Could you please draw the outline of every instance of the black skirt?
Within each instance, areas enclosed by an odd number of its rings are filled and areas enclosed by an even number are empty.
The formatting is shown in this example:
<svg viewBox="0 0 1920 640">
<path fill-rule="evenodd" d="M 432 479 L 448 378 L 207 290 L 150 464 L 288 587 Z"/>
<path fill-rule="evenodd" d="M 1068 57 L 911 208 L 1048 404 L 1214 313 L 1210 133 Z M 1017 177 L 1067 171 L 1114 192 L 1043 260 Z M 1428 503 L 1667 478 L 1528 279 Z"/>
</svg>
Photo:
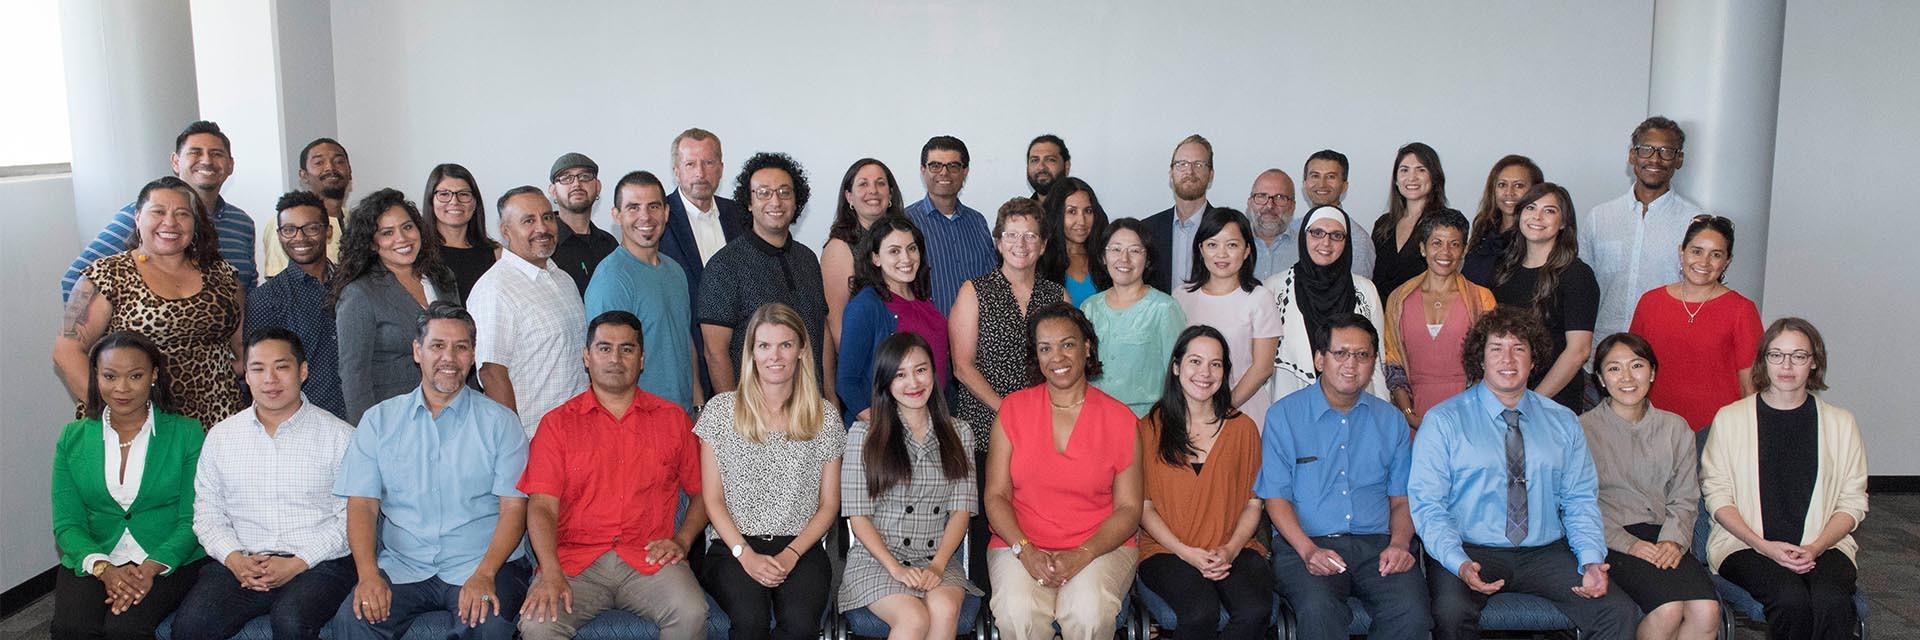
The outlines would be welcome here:
<svg viewBox="0 0 1920 640">
<path fill-rule="evenodd" d="M 1693 600 L 1715 600 L 1717 596 L 1707 569 L 1692 553 L 1688 552 L 1674 568 L 1663 570 L 1631 554 L 1610 550 L 1607 559 L 1611 567 L 1609 574 L 1612 584 L 1623 590 L 1645 612 L 1670 602 Z M 1650 543 L 1657 542 L 1660 524 L 1643 523 L 1624 526 L 1628 533 Z"/>
</svg>

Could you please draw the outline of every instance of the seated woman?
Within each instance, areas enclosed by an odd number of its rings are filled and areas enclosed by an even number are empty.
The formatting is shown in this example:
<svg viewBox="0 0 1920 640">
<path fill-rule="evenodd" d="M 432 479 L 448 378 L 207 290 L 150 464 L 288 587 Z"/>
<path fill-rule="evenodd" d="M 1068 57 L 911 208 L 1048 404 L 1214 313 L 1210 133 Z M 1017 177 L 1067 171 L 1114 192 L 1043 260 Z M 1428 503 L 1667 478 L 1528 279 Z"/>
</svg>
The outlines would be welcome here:
<svg viewBox="0 0 1920 640">
<path fill-rule="evenodd" d="M 84 418 L 68 424 L 61 435 L 52 464 L 52 525 L 62 567 L 56 574 L 51 634 L 55 640 L 152 637 L 157 626 L 178 606 L 198 577 L 205 555 L 192 530 L 193 482 L 205 431 L 197 420 L 173 413 L 171 383 L 160 348 L 140 334 L 120 330 L 100 338 L 89 352 Z"/>
<path fill-rule="evenodd" d="M 904 215 L 889 215 L 873 223 L 855 248 L 854 281 L 857 292 L 845 307 L 838 348 L 836 390 L 847 413 L 855 415 L 857 420 L 865 420 L 873 387 L 874 361 L 883 341 L 899 332 L 919 335 L 928 345 L 935 376 L 935 391 L 944 395 L 948 380 L 947 321 L 929 299 L 929 269 L 923 257 L 925 239 L 918 228 Z"/>
<path fill-rule="evenodd" d="M 841 506 L 859 543 L 849 549 L 838 602 L 841 613 L 865 607 L 888 624 L 891 640 L 951 640 L 955 635 L 964 599 L 983 594 L 966 577 L 965 568 L 955 560 L 978 502 L 973 478 L 971 430 L 948 415 L 939 378 L 935 373 L 931 347 L 918 334 L 900 333 L 884 339 L 876 352 L 871 385 L 871 420 L 856 422 L 848 433 L 842 465 Z"/>
<path fill-rule="evenodd" d="M 1462 348 L 1466 332 L 1479 317 L 1497 305 L 1491 291 L 1468 280 L 1460 271 L 1467 230 L 1466 218 L 1454 211 L 1433 212 L 1422 221 L 1416 234 L 1428 269 L 1389 294 L 1385 306 L 1382 342 L 1386 385 L 1391 391 L 1393 403 L 1404 413 L 1410 425 L 1416 430 L 1427 409 L 1467 388 Z"/>
<path fill-rule="evenodd" d="M 784 303 L 767 303 L 753 312 L 746 325 L 737 390 L 717 394 L 706 403 L 693 432 L 702 440 L 703 497 L 714 536 L 704 562 L 702 582 L 730 621 L 733 640 L 806 640 L 816 637 L 828 600 L 832 576 L 830 562 L 820 542 L 837 519 L 842 452 L 846 435 L 838 412 L 821 396 L 804 319 Z"/>
<path fill-rule="evenodd" d="M 1143 491 L 1133 414 L 1126 406 L 1087 383 L 1101 372 L 1097 339 L 1084 315 L 1062 302 L 1036 310 L 1027 331 L 1032 348 L 1029 362 L 1045 382 L 1007 395 L 992 429 L 984 501 L 994 533 L 987 556 L 993 588 L 990 603 L 1000 633 L 1008 640 L 1046 640 L 1054 636 L 1053 623 L 1067 640 L 1107 640 L 1114 636 L 1117 616 L 1131 584 L 1138 555 L 1134 536 L 1139 527 Z"/>
<path fill-rule="evenodd" d="M 1667 365 L 1670 379 L 1685 380 L 1686 384 L 1657 386 L 1650 399 L 1681 416 L 1695 431 L 1706 428 L 1719 408 L 1754 392 L 1749 354 L 1756 350 L 1763 327 L 1755 303 L 1723 284 L 1734 249 L 1734 225 L 1728 218 L 1702 214 L 1690 222 L 1679 250 L 1681 280 L 1646 292 L 1637 301 L 1629 331 L 1644 338 Z"/>
<path fill-rule="evenodd" d="M 1718 597 L 1706 569 L 1689 552 L 1698 513 L 1697 450 L 1692 432 L 1679 415 L 1653 406 L 1648 399 L 1660 366 L 1652 346 L 1633 333 L 1616 333 L 1600 341 L 1592 367 L 1607 398 L 1580 418 L 1598 478 L 1598 498 L 1612 580 L 1645 611 L 1637 637 L 1708 640 L 1717 636 L 1720 620 Z M 1690 384 L 1692 380 L 1678 377 L 1668 384 Z"/>
<path fill-rule="evenodd" d="M 1856 589 L 1857 544 L 1850 534 L 1866 515 L 1868 468 L 1862 440 L 1853 414 L 1810 393 L 1826 389 L 1827 352 L 1819 332 L 1807 320 L 1791 317 L 1776 320 L 1764 333 L 1752 365 L 1757 392 L 1719 410 L 1709 431 L 1700 463 L 1705 504 L 1714 519 L 1708 542 L 1708 561 L 1721 576 L 1746 590 L 1764 606 L 1771 638 L 1850 638 L 1857 621 L 1852 599 Z"/>
<path fill-rule="evenodd" d="M 1261 463 L 1261 433 L 1251 418 L 1233 408 L 1227 387 L 1230 362 L 1225 341 L 1216 329 L 1195 325 L 1180 333 L 1164 378 L 1164 391 L 1156 408 L 1139 423 L 1145 490 L 1142 517 L 1140 576 L 1145 585 L 1172 605 L 1179 623 L 1172 636 L 1177 639 L 1251 640 L 1264 635 L 1274 602 L 1274 575 L 1262 545 L 1252 537 L 1261 520 L 1261 502 L 1252 491 Z M 1223 603 L 1230 617 L 1223 631 L 1214 625 Z"/>
<path fill-rule="evenodd" d="M 1173 297 L 1146 284 L 1144 278 L 1148 269 L 1161 258 L 1155 255 L 1143 222 L 1133 218 L 1123 218 L 1110 224 L 1103 240 L 1104 265 L 1112 287 L 1093 295 L 1078 305 L 1108 347 L 1107 362 L 1112 365 L 1097 385 L 1105 392 L 1126 404 L 1136 415 L 1143 416 L 1160 400 L 1164 376 L 1158 373 L 1167 363 L 1173 350 L 1173 338 L 1188 324 L 1184 313 Z"/>
</svg>

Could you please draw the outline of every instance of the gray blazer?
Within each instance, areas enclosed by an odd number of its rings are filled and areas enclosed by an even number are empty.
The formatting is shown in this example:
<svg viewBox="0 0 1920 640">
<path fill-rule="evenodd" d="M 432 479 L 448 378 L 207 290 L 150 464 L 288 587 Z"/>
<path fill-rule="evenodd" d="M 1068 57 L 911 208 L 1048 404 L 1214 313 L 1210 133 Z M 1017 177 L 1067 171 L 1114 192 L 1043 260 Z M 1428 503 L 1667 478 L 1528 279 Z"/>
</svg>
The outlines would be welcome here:
<svg viewBox="0 0 1920 640">
<path fill-rule="evenodd" d="M 412 356 L 412 344 L 421 308 L 391 273 L 382 271 L 361 277 L 343 288 L 335 306 L 341 386 L 346 402 L 346 421 L 357 426 L 362 414 L 374 405 L 389 398 L 409 392 L 420 384 L 420 371 Z M 457 291 L 439 290 L 433 300 L 458 302 Z"/>
</svg>

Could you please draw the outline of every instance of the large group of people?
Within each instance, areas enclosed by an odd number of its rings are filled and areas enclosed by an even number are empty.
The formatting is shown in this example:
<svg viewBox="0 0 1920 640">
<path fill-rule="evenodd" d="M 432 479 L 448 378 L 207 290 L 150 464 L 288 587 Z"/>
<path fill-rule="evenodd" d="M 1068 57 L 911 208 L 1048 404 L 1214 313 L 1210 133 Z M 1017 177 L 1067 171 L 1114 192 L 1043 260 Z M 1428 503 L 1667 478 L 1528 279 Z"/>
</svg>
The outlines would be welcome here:
<svg viewBox="0 0 1920 640">
<path fill-rule="evenodd" d="M 1345 638 L 1357 598 L 1376 638 L 1477 638 L 1481 611 L 1497 593 L 1541 596 L 1591 638 L 1706 639 L 1720 628 L 1714 573 L 1760 599 L 1773 638 L 1849 638 L 1855 625 L 1856 529 L 1867 511 L 1865 450 L 1852 414 L 1821 399 L 1829 355 L 1813 323 L 1789 316 L 1764 327 L 1754 302 L 1725 286 L 1735 228 L 1671 190 L 1685 156 L 1680 125 L 1653 116 L 1629 135 L 1630 192 L 1578 216 L 1570 193 L 1523 155 L 1493 165 L 1473 219 L 1448 206 L 1439 151 L 1414 141 L 1396 151 L 1386 211 L 1367 225 L 1347 212 L 1348 156 L 1324 149 L 1306 159 L 1300 183 L 1277 167 L 1257 174 L 1243 211 L 1212 204 L 1213 145 L 1197 134 L 1177 142 L 1168 163 L 1173 206 L 1144 218 L 1111 215 L 1055 135 L 1037 136 L 1024 153 L 1030 193 L 1005 200 L 991 218 L 961 202 L 972 156 L 961 139 L 935 135 L 918 153 L 925 197 L 908 205 L 889 166 L 863 157 L 840 179 L 829 238 L 817 253 L 792 235 L 812 196 L 809 172 L 789 154 L 758 152 L 741 165 L 726 199 L 721 138 L 696 127 L 670 141 L 672 191 L 651 171 L 628 171 L 611 186 L 612 232 L 590 222 L 602 190 L 599 164 L 579 152 L 559 156 L 546 184 L 509 187 L 490 202 L 463 165 L 432 166 L 419 203 L 388 187 L 354 200 L 347 148 L 324 137 L 300 150 L 300 188 L 281 196 L 257 244 L 251 216 L 220 195 L 235 160 L 218 125 L 194 121 L 176 139 L 172 175 L 144 184 L 62 279 L 67 306 L 51 359 L 77 410 L 55 452 L 51 505 L 59 555 L 54 638 L 150 638 L 170 616 L 172 638 L 224 639 L 265 615 L 276 638 L 397 638 L 425 612 L 452 612 L 464 638 L 567 638 L 615 608 L 646 618 L 668 639 L 704 638 L 710 617 L 725 616 L 735 640 L 815 638 L 828 616 L 867 611 L 897 640 L 952 639 L 970 607 L 1012 639 L 1110 639 L 1136 582 L 1176 612 L 1173 638 L 1252 640 L 1267 631 L 1276 597 L 1291 604 L 1305 639 Z M 1692 549 L 1697 519 L 1707 518 L 1706 549 Z"/>
</svg>

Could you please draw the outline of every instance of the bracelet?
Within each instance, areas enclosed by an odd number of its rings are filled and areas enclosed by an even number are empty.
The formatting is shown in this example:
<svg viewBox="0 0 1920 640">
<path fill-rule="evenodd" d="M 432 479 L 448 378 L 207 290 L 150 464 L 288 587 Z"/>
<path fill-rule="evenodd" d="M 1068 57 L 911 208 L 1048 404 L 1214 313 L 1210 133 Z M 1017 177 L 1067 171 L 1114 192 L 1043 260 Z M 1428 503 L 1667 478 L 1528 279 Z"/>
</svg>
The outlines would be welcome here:
<svg viewBox="0 0 1920 640">
<path fill-rule="evenodd" d="M 790 546 L 783 549 L 781 553 L 790 552 L 794 552 L 797 559 L 801 558 L 802 554 L 796 551 Z M 776 556 L 779 555 L 777 552 Z"/>
</svg>

